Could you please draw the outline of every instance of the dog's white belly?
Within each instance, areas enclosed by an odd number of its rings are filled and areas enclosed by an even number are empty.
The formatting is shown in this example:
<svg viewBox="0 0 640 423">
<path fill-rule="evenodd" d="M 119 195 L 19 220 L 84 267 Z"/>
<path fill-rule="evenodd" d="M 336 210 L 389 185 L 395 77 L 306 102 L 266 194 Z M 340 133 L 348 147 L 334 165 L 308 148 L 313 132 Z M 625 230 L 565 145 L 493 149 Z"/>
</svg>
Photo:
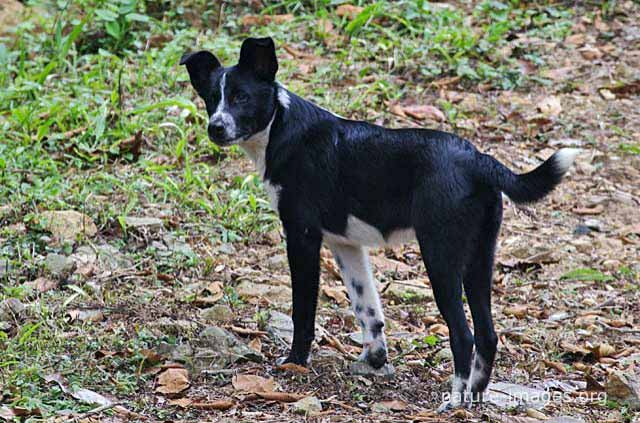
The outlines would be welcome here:
<svg viewBox="0 0 640 423">
<path fill-rule="evenodd" d="M 415 231 L 411 228 L 405 228 L 394 231 L 385 239 L 382 233 L 375 227 L 350 214 L 347 219 L 347 226 L 344 234 L 342 235 L 323 230 L 323 238 L 325 242 L 329 243 L 371 247 L 395 245 L 415 240 Z"/>
</svg>

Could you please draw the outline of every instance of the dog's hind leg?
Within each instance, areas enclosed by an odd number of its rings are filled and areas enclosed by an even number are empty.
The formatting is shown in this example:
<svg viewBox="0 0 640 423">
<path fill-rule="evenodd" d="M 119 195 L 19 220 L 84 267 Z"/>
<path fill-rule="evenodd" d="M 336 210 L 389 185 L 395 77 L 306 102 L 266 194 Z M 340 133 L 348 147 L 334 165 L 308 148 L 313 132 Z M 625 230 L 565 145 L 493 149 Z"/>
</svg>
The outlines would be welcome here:
<svg viewBox="0 0 640 423">
<path fill-rule="evenodd" d="M 384 317 L 378 292 L 371 270 L 366 249 L 360 246 L 333 243 L 329 245 L 341 271 L 344 283 L 347 288 L 353 310 L 363 331 L 363 351 L 360 358 L 376 369 L 381 367 L 387 362 L 387 351 L 384 330 Z"/>
<path fill-rule="evenodd" d="M 474 324 L 474 330 L 475 352 L 467 388 L 470 398 L 474 401 L 480 401 L 482 393 L 488 385 L 496 353 L 498 340 L 494 328 L 491 313 L 491 294 L 493 263 L 497 236 L 501 222 L 502 208 L 499 198 L 489 210 L 476 246 L 475 251 L 463 277 L 463 281 Z"/>
<path fill-rule="evenodd" d="M 467 389 L 473 346 L 473 337 L 467 323 L 462 300 L 462 273 L 466 246 L 464 229 L 456 231 L 455 226 L 448 222 L 438 221 L 427 224 L 416 230 L 423 257 L 428 273 L 437 306 L 449 329 L 451 348 L 454 360 L 454 377 L 451 389 L 451 397 L 440 407 L 441 411 L 458 406 L 465 400 L 464 395 Z"/>
</svg>

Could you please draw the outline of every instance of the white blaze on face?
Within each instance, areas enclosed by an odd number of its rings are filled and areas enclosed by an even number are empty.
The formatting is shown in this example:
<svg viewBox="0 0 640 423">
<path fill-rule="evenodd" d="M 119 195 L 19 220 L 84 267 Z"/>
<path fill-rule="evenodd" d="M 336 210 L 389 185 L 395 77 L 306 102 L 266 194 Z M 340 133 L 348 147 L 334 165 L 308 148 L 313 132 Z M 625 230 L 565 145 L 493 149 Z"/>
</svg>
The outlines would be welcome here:
<svg viewBox="0 0 640 423">
<path fill-rule="evenodd" d="M 226 138 L 230 140 L 235 139 L 236 135 L 236 125 L 232 115 L 228 111 L 228 105 L 225 98 L 226 73 L 224 73 L 220 80 L 220 100 L 214 113 L 210 118 L 210 123 L 221 125 L 224 127 Z"/>
</svg>

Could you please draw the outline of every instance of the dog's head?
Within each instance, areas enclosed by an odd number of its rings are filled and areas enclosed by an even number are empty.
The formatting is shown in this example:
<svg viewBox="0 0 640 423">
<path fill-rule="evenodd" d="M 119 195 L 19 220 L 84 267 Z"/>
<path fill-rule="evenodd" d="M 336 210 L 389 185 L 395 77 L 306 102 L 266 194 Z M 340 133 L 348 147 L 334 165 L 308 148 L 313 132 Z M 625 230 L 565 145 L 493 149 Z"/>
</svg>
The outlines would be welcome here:
<svg viewBox="0 0 640 423">
<path fill-rule="evenodd" d="M 224 68 L 220 62 L 212 53 L 205 51 L 184 54 L 179 64 L 186 65 L 193 87 L 205 102 L 209 117 L 208 126 L 208 137 L 217 144 L 223 146 L 241 143 L 268 126 L 275 112 L 278 86 L 274 79 L 278 68 L 274 44 L 272 38 L 247 38 L 242 45 L 238 65 Z"/>
</svg>

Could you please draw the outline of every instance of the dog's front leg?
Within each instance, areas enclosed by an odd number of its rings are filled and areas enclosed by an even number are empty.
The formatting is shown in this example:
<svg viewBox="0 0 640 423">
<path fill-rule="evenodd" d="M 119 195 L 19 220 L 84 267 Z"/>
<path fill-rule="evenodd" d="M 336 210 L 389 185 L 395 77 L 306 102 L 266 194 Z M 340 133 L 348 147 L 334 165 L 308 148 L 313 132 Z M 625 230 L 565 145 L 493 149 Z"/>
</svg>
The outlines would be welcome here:
<svg viewBox="0 0 640 423">
<path fill-rule="evenodd" d="M 311 346 L 315 332 L 315 321 L 319 284 L 319 264 L 322 236 L 320 232 L 304 225 L 290 225 L 285 224 L 285 229 L 287 241 L 287 251 L 291 274 L 293 295 L 292 316 L 294 327 L 293 341 L 290 353 L 284 362 L 290 362 L 300 365 L 307 365 Z"/>
<path fill-rule="evenodd" d="M 361 327 L 363 335 L 363 351 L 359 360 L 366 362 L 375 369 L 379 369 L 387 363 L 387 349 L 384 331 L 384 317 L 375 279 L 374 280 L 365 247 L 340 244 L 328 244 L 340 268 L 344 284 L 348 291 L 354 313 Z"/>
</svg>

